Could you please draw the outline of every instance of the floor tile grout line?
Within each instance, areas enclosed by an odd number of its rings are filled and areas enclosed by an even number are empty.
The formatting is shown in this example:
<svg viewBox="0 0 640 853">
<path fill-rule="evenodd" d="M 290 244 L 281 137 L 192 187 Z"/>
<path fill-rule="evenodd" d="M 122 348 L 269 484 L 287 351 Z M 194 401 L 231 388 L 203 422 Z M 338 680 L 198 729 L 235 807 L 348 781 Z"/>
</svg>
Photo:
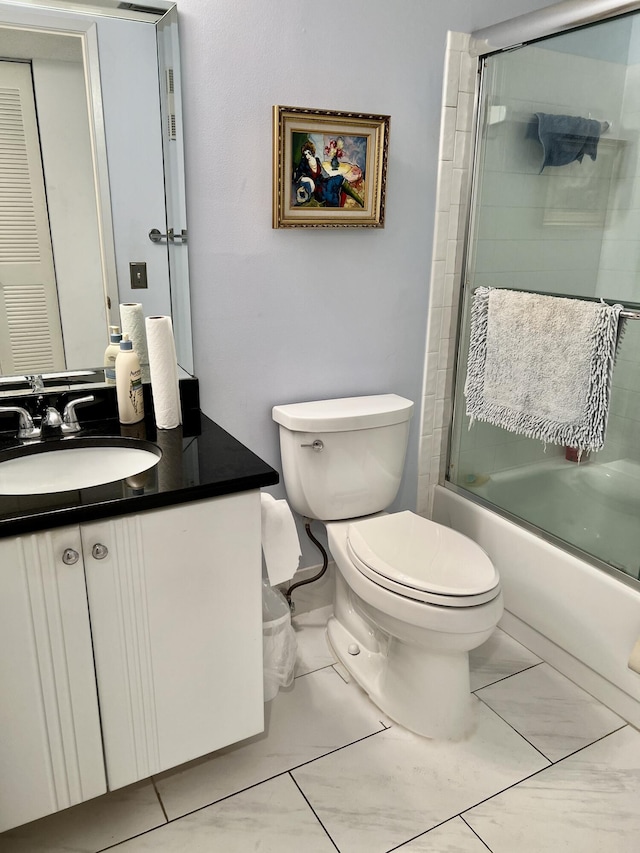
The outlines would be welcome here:
<svg viewBox="0 0 640 853">
<path fill-rule="evenodd" d="M 513 672 L 496 679 L 496 681 L 490 682 L 479 687 L 471 691 L 475 696 L 479 691 L 503 682 L 504 681 L 540 666 L 540 664 L 545 663 L 545 661 L 541 660 L 538 662 L 525 667 L 517 672 Z"/>
<path fill-rule="evenodd" d="M 362 737 L 352 742 L 343 745 L 292 767 L 281 771 L 237 790 L 231 793 L 207 803 L 183 814 L 167 819 L 167 823 L 172 823 L 184 817 L 191 815 L 250 790 L 260 785 L 273 780 L 288 773 L 291 773 L 305 766 L 349 747 L 374 736 L 383 733 L 389 729 L 383 728 Z"/>
<path fill-rule="evenodd" d="M 476 698 L 481 702 L 494 714 L 506 724 L 539 754 L 548 762 L 550 767 L 555 763 L 549 758 L 524 735 L 519 731 L 515 727 L 510 721 L 505 718 L 480 697 L 476 695 Z"/>
<path fill-rule="evenodd" d="M 130 836 L 106 847 L 101 847 L 93 853 L 104 853 L 107 851 L 116 849 L 120 846 L 125 844 L 134 839 L 147 835 L 168 825 L 172 821 L 167 821 L 169 822 L 161 824 Z"/>
<path fill-rule="evenodd" d="M 591 743 L 584 746 L 555 762 L 550 763 L 547 767 L 544 767 L 530 774 L 483 799 L 465 809 L 457 815 L 464 820 L 464 815 L 481 805 L 501 795 L 507 791 L 517 787 L 524 782 L 528 781 L 556 766 L 580 752 L 609 737 L 618 731 L 630 725 L 626 724 L 617 729 L 604 735 Z"/>
<path fill-rule="evenodd" d="M 508 720 L 486 702 L 481 697 L 476 695 L 476 698 L 504 722 L 526 742 L 553 766 L 586 748 L 593 745 L 608 736 L 630 724 L 620 718 L 622 721 L 621 725 L 614 729 L 575 749 L 563 756 L 555 760 L 546 755 L 542 750 L 533 743 L 523 734 Z"/>
<path fill-rule="evenodd" d="M 150 777 L 150 780 L 163 813 L 166 821 L 168 824 L 169 819 L 163 802 L 157 787 L 155 779 L 152 777 Z"/>
<path fill-rule="evenodd" d="M 586 749 L 596 744 L 627 727 L 633 729 L 630 723 L 623 721 L 621 725 L 611 731 L 607 732 L 594 740 L 578 748 L 552 763 L 552 767 L 576 755 Z"/>
<path fill-rule="evenodd" d="M 311 803 L 302 789 L 295 779 L 290 771 L 288 771 L 288 775 L 304 799 L 306 803 L 328 838 L 337 851 L 340 853 L 338 846 L 333 839 L 322 821 L 316 812 Z"/>
<path fill-rule="evenodd" d="M 292 774 L 296 770 L 324 757 L 332 754 L 388 730 L 384 729 L 366 736 L 309 761 L 255 783 L 226 796 L 186 813 L 169 819 L 154 781 L 150 776 L 167 822 L 156 826 L 119 841 L 112 845 L 100 848 L 94 853 L 106 853 L 106 851 L 115 849 L 126 842 L 163 828 L 163 827 L 245 792 L 253 788 L 284 775 L 289 775 L 309 806 L 334 846 L 339 850 Z M 388 853 L 400 849 L 411 841 L 424 835 L 456 817 L 460 817 L 469 828 L 489 850 L 491 849 L 467 822 L 464 815 L 481 805 L 488 802 L 497 797 L 557 765 L 569 758 L 629 726 L 628 722 L 623 725 L 564 757 L 502 789 L 481 800 L 458 813 L 447 818 L 424 832 L 404 841 L 399 845 L 391 849 Z"/>
<path fill-rule="evenodd" d="M 462 813 L 458 813 L 450 816 L 440 821 L 422 832 L 419 833 L 391 848 L 384 853 L 395 853 L 395 851 L 401 851 L 402 848 L 418 839 L 427 835 L 437 829 L 458 818 L 462 819 L 465 824 L 479 839 L 487 849 L 491 849 L 486 844 L 469 825 L 466 820 L 462 817 Z"/>
<path fill-rule="evenodd" d="M 294 676 L 294 681 L 299 678 L 308 675 L 318 672 L 322 671 L 322 670 L 331 668 L 333 665 L 332 663 L 321 666 L 319 666 L 315 669 L 300 673 Z"/>
<path fill-rule="evenodd" d="M 489 846 L 485 841 L 468 822 L 461 813 L 459 817 L 469 829 L 487 849 L 492 853 L 494 853 Z"/>
</svg>

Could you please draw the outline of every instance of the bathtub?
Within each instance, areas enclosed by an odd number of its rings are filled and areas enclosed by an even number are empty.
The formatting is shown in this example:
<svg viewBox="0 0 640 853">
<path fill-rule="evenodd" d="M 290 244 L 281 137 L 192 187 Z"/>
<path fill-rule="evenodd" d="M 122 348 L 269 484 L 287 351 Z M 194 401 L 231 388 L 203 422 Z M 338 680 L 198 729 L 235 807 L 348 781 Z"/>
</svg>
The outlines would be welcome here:
<svg viewBox="0 0 640 853">
<path fill-rule="evenodd" d="M 469 536 L 489 554 L 500 573 L 506 609 L 500 627 L 627 720 L 640 729 L 640 675 L 628 668 L 629 655 L 640 636 L 640 590 L 637 583 L 627 583 L 559 547 L 449 487 L 436 486 L 434 497 L 433 519 Z M 539 521 L 551 521 L 559 531 L 562 524 L 581 523 L 587 528 L 597 513 L 607 513 L 607 524 L 632 524 L 636 537 L 640 516 L 640 475 L 637 485 L 628 473 L 600 465 L 577 465 L 556 459 L 541 466 L 531 466 L 530 477 L 520 480 L 509 471 L 477 486 L 474 490 L 487 501 L 500 496 L 500 502 L 513 513 L 532 511 Z M 620 506 L 620 490 L 614 492 L 613 480 L 621 473 L 630 478 L 623 481 L 628 501 Z M 544 479 L 555 481 L 558 502 L 549 502 L 550 491 L 544 488 Z M 567 516 L 563 509 L 579 500 L 582 510 Z M 622 539 L 619 525 L 611 542 Z"/>
<path fill-rule="evenodd" d="M 578 464 L 556 457 L 545 462 L 527 465 L 497 473 L 477 486 L 470 483 L 469 491 L 569 543 L 637 579 L 640 573 L 640 464 L 633 459 L 620 459 L 604 464 L 586 463 Z"/>
</svg>

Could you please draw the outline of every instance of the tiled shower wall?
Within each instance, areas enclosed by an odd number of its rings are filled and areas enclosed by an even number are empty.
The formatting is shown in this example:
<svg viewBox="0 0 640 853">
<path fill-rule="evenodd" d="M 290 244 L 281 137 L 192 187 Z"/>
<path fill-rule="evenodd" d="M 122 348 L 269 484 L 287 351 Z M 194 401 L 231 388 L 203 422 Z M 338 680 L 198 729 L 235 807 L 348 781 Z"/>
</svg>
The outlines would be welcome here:
<svg viewBox="0 0 640 853">
<path fill-rule="evenodd" d="M 434 239 L 422 406 L 417 513 L 430 517 L 432 508 L 434 487 L 444 473 L 447 443 L 452 411 L 452 393 L 464 234 L 467 216 L 467 203 L 475 86 L 477 61 L 468 54 L 469 34 L 448 32 L 445 60 Z"/>
</svg>

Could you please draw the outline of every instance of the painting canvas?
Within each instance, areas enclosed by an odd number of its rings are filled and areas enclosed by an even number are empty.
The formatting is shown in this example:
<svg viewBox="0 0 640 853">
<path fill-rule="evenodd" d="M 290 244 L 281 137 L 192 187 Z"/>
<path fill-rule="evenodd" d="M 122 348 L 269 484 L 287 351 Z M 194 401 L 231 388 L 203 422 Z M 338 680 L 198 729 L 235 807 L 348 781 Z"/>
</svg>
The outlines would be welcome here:
<svg viewBox="0 0 640 853">
<path fill-rule="evenodd" d="M 274 191 L 273 224 L 275 228 L 292 227 L 383 227 L 389 117 L 278 106 L 274 110 Z"/>
</svg>

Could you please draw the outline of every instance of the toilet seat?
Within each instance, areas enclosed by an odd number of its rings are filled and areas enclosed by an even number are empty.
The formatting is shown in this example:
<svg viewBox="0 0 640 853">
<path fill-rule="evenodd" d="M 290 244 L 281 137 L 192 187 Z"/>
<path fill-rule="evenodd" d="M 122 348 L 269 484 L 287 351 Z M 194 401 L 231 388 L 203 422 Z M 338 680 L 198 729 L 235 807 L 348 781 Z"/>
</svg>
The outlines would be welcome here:
<svg viewBox="0 0 640 853">
<path fill-rule="evenodd" d="M 464 535 L 407 511 L 364 519 L 350 523 L 347 532 L 347 548 L 349 556 L 357 569 L 370 580 L 390 591 L 417 601 L 451 607 L 464 607 L 482 604 L 495 598 L 500 592 L 499 576 L 489 557 L 477 544 Z"/>
</svg>

